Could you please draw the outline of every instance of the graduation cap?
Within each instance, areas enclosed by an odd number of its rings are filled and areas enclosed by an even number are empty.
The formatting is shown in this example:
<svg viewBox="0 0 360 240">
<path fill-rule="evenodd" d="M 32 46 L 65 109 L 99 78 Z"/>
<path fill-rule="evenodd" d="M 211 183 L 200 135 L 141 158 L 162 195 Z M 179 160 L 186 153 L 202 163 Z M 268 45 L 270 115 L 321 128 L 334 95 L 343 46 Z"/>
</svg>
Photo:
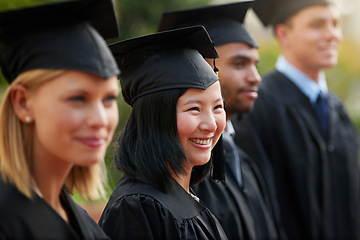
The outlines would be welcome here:
<svg viewBox="0 0 360 240">
<path fill-rule="evenodd" d="M 217 53 L 209 36 L 203 26 L 195 26 L 173 30 L 165 31 L 122 41 L 112 44 L 109 46 L 121 70 L 120 79 L 124 101 L 132 106 L 139 97 L 159 91 L 180 88 L 194 88 L 205 89 L 218 80 L 218 78 L 209 64 L 202 58 L 214 58 L 218 57 Z"/>
<path fill-rule="evenodd" d="M 333 2 L 332 0 L 255 0 L 255 3 L 253 5 L 253 9 L 265 27 L 270 25 L 274 26 L 280 23 L 283 23 L 292 16 L 304 8 L 314 5 L 318 5 L 329 4 Z"/>
<path fill-rule="evenodd" d="M 69 1 L 18 9 L 4 12 L 0 12 L 0 65 L 5 79 L 10 83 L 21 73 L 28 70 L 37 69 L 67 69 L 83 71 L 98 75 L 106 79 L 119 73 L 116 63 L 104 39 L 118 37 L 119 33 L 112 0 L 78 0 L 76 1 Z"/>
<path fill-rule="evenodd" d="M 202 25 L 206 28 L 216 47 L 217 46 L 232 42 L 242 42 L 246 43 L 252 47 L 258 47 L 258 45 L 254 39 L 244 27 L 243 22 L 248 9 L 251 5 L 253 1 L 244 1 L 240 2 L 220 5 L 209 6 L 200 8 L 185 10 L 165 12 L 163 14 L 159 25 L 158 30 L 161 31 L 196 25 Z"/>
</svg>

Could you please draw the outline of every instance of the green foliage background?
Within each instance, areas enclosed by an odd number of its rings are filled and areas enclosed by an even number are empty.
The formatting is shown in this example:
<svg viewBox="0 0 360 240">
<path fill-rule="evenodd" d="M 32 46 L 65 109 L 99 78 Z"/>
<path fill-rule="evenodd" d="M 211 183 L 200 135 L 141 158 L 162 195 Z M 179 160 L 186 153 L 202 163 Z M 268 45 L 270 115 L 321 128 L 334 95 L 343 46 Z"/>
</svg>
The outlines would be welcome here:
<svg viewBox="0 0 360 240">
<path fill-rule="evenodd" d="M 112 39 L 107 43 L 126 39 L 156 32 L 158 23 L 163 11 L 192 8 L 209 4 L 210 0 L 132 0 L 114 0 L 117 15 L 119 22 L 119 27 L 121 35 L 119 39 Z M 345 36 L 340 55 L 339 62 L 337 67 L 326 72 L 329 89 L 336 93 L 344 102 L 356 126 L 360 131 L 360 105 L 357 101 L 360 97 L 360 73 L 360 54 L 359 50 L 360 45 L 358 42 L 347 40 Z M 258 39 L 260 46 L 259 50 L 261 58 L 259 65 L 259 72 L 262 74 L 272 69 L 279 53 L 279 47 L 274 39 L 268 40 Z M 0 11 L 53 2 L 59 2 L 59 0 L 0 0 Z M 112 167 L 113 154 L 115 146 L 111 145 L 108 150 L 105 161 L 108 167 L 109 179 L 108 193 L 111 193 L 120 176 L 117 170 Z M 118 99 L 119 107 L 119 124 L 116 133 L 117 136 L 125 125 L 131 109 L 121 98 Z M 6 81 L 0 75 L 0 100 L 7 86 Z M 83 201 L 78 196 L 74 196 L 79 201 Z"/>
</svg>

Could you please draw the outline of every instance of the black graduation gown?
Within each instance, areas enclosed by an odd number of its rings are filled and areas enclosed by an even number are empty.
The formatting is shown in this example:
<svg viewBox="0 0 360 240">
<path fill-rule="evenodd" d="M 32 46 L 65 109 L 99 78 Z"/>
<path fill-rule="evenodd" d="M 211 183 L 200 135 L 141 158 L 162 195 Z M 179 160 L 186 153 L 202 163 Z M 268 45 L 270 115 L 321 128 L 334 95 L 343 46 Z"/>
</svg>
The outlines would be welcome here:
<svg viewBox="0 0 360 240">
<path fill-rule="evenodd" d="M 156 240 L 161 239 L 227 239 L 225 233 L 216 219 L 209 210 L 200 202 L 198 202 L 185 191 L 176 181 L 174 190 L 167 194 L 150 185 L 143 184 L 139 182 L 126 177 L 122 177 L 112 194 L 98 223 L 108 235 L 113 239 L 152 239 Z"/>
<path fill-rule="evenodd" d="M 42 198 L 35 194 L 34 199 L 29 199 L 22 194 L 12 185 L 4 183 L 0 173 L 0 239 L 87 239 L 109 239 L 102 230 L 90 216 L 78 205 L 74 202 L 65 190 L 62 191 L 62 201 L 67 207 L 71 221 L 77 230 L 64 221 Z"/>
<path fill-rule="evenodd" d="M 242 125 L 235 121 L 233 123 L 236 131 L 242 128 L 253 128 L 236 135 L 236 143 L 256 160 L 257 164 L 265 179 L 272 197 L 272 201 L 278 201 L 274 206 L 279 209 L 282 224 L 289 238 L 316 239 L 360 239 L 360 175 L 358 161 L 359 140 L 357 132 L 340 100 L 330 92 L 328 97 L 329 107 L 329 136 L 326 140 L 322 135 L 320 124 L 314 108 L 307 97 L 288 79 L 276 70 L 264 76 L 260 85 L 259 98 L 255 103 L 254 110 L 245 117 Z"/>
<path fill-rule="evenodd" d="M 242 177 L 242 186 L 239 185 L 231 169 L 228 159 L 226 159 L 225 166 L 225 183 L 214 180 L 210 177 L 192 188 L 197 195 L 217 218 L 222 226 L 229 239 L 278 239 L 278 232 L 272 213 L 270 202 L 268 198 L 268 193 L 262 178 L 256 166 L 246 153 L 237 148 L 240 157 Z"/>
</svg>

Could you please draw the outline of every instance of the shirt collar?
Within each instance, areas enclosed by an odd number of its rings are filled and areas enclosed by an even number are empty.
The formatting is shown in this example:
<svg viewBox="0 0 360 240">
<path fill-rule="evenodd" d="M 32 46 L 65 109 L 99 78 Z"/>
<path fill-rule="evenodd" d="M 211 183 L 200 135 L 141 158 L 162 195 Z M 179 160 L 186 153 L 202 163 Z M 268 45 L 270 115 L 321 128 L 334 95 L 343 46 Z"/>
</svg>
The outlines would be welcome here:
<svg viewBox="0 0 360 240">
<path fill-rule="evenodd" d="M 284 75 L 294 83 L 309 99 L 311 103 L 315 103 L 318 96 L 320 92 L 327 94 L 328 90 L 326 80 L 325 73 L 321 72 L 319 75 L 319 79 L 318 83 L 315 82 L 307 76 L 302 72 L 288 62 L 283 56 L 279 56 L 276 63 L 276 69 Z"/>
<path fill-rule="evenodd" d="M 235 137 L 235 130 L 233 126 L 231 121 L 229 119 L 226 123 L 226 125 L 225 129 L 223 133 L 233 138 Z"/>
</svg>

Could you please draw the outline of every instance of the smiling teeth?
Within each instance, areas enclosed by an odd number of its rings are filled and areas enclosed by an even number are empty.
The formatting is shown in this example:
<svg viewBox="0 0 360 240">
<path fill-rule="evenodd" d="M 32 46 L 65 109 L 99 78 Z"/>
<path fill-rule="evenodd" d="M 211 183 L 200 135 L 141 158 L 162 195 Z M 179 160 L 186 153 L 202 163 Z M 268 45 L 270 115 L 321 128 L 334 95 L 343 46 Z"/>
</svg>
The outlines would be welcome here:
<svg viewBox="0 0 360 240">
<path fill-rule="evenodd" d="M 193 141 L 195 143 L 202 145 L 206 145 L 210 144 L 211 139 L 205 140 L 195 139 L 191 139 L 191 141 Z"/>
</svg>

